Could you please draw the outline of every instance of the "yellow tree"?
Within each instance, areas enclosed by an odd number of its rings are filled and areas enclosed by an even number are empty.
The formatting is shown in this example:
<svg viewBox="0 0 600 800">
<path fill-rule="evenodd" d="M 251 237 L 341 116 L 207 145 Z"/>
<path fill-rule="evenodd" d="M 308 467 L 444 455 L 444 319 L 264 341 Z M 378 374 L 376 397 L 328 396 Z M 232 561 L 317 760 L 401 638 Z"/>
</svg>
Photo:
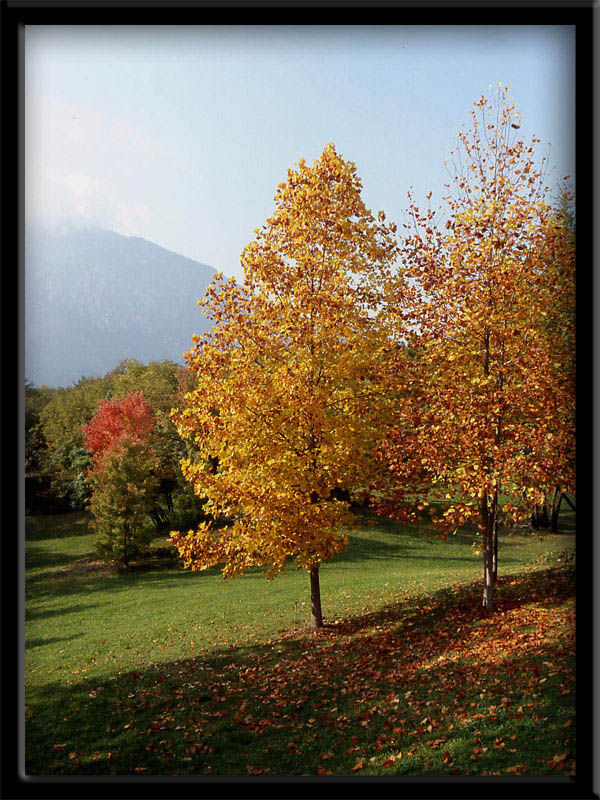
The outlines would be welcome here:
<svg viewBox="0 0 600 800">
<path fill-rule="evenodd" d="M 545 198 L 546 159 L 535 162 L 536 136 L 529 145 L 519 138 L 520 117 L 506 89 L 499 89 L 494 103 L 483 98 L 475 104 L 470 128 L 460 133 L 452 161 L 453 191 L 446 198 L 448 213 L 445 226 L 437 221 L 440 210 L 419 210 L 410 195 L 408 231 L 404 243 L 405 265 L 413 280 L 398 296 L 398 307 L 404 309 L 411 331 L 408 341 L 410 358 L 397 359 L 394 382 L 405 389 L 398 406 L 403 420 L 387 438 L 382 449 L 397 480 L 396 505 L 409 518 L 425 508 L 433 498 L 441 502 L 430 506 L 432 518 L 445 534 L 472 518 L 481 529 L 484 573 L 483 606 L 491 611 L 497 570 L 498 526 L 501 512 L 510 519 L 524 518 L 527 504 L 539 503 L 548 484 L 571 485 L 572 473 L 566 454 L 573 442 L 571 360 L 573 338 L 568 331 L 559 343 L 560 315 L 554 312 L 572 299 L 573 251 Z M 508 498 L 501 510 L 500 494 Z"/>
<path fill-rule="evenodd" d="M 348 513 L 349 501 L 367 495 L 376 477 L 375 454 L 377 439 L 389 411 L 388 396 L 376 377 L 388 348 L 380 305 L 395 256 L 394 226 L 386 227 L 383 211 L 376 220 L 361 199 L 361 183 L 353 163 L 344 161 L 331 142 L 311 167 L 302 158 L 275 192 L 275 211 L 242 254 L 243 284 L 217 276 L 200 303 L 214 324 L 185 357 L 196 382 L 174 415 L 180 434 L 197 447 L 197 458 L 184 461 L 181 468 L 214 519 L 194 531 L 171 533 L 186 566 L 197 570 L 221 564 L 224 576 L 233 576 L 253 565 L 266 565 L 270 579 L 291 559 L 310 572 L 312 628 L 323 626 L 318 566 L 346 547 L 347 539 L 341 529 Z M 222 526 L 214 522 L 226 517 L 234 523 Z"/>
</svg>

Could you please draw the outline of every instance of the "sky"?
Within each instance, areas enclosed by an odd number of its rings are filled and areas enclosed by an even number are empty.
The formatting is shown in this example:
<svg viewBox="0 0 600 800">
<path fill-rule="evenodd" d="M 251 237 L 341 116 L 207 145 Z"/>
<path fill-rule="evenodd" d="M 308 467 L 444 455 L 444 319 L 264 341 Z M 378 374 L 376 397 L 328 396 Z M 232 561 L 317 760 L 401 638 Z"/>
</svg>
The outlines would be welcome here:
<svg viewBox="0 0 600 800">
<path fill-rule="evenodd" d="M 407 204 L 407 192 L 412 186 L 417 203 L 432 189 L 432 206 L 441 202 L 448 176 L 443 165 L 474 102 L 499 82 L 509 87 L 523 119 L 520 132 L 527 140 L 534 134 L 542 140 L 540 158 L 552 142 L 550 186 L 566 175 L 575 176 L 575 28 L 567 26 L 133 26 L 27 26 L 25 30 L 25 165 L 26 224 L 54 227 L 95 226 L 141 237 L 240 279 L 239 255 L 273 211 L 276 187 L 302 156 L 311 164 L 331 140 L 342 157 L 356 164 L 367 207 L 401 223 Z"/>
</svg>

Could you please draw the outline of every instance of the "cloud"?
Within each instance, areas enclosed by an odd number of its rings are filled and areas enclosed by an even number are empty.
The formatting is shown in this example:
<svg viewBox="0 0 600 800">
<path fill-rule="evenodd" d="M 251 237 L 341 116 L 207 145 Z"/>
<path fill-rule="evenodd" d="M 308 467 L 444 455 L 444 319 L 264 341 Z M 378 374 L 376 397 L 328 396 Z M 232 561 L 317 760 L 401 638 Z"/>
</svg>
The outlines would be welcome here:
<svg viewBox="0 0 600 800">
<path fill-rule="evenodd" d="M 185 164 L 177 153 L 143 131 L 96 110 L 72 106 L 46 97 L 30 96 L 26 98 L 25 137 L 26 162 L 25 170 L 26 222 L 55 226 L 84 224 L 110 228 L 129 235 L 135 234 L 152 218 L 152 210 L 145 198 L 152 195 L 153 184 L 160 175 L 178 173 L 185 169 Z"/>
<path fill-rule="evenodd" d="M 129 204 L 121 202 L 113 195 L 107 182 L 82 172 L 53 173 L 42 169 L 32 180 L 27 192 L 26 209 L 27 221 L 54 227 L 66 225 L 91 225 L 110 229 L 127 234 L 133 234 L 151 218 L 151 210 L 143 204 Z"/>
</svg>

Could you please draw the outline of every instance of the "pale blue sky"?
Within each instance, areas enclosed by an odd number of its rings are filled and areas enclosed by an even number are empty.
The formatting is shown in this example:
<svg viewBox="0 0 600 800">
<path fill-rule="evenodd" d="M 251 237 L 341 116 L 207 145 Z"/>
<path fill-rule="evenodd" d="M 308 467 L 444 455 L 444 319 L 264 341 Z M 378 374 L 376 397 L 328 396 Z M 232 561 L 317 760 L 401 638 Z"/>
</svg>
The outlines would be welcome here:
<svg viewBox="0 0 600 800">
<path fill-rule="evenodd" d="M 433 203 L 440 201 L 447 176 L 443 164 L 473 103 L 495 83 L 511 84 L 513 97 L 523 115 L 522 134 L 552 142 L 551 162 L 556 164 L 555 179 L 574 172 L 575 81 L 575 30 L 569 26 L 499 26 L 148 27 L 27 26 L 26 31 L 26 221 L 49 224 L 90 224 L 145 238 L 239 278 L 239 254 L 273 210 L 276 186 L 301 156 L 312 162 L 330 140 L 340 153 L 357 165 L 368 207 L 400 222 L 408 188 L 413 185 L 418 202 L 433 188 Z"/>
</svg>

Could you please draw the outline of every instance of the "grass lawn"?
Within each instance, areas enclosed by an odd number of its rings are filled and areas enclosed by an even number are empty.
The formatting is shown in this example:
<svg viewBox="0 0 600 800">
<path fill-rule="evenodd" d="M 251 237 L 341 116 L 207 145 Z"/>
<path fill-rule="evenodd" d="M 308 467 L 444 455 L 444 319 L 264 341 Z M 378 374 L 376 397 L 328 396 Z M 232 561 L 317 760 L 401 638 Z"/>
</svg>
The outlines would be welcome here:
<svg viewBox="0 0 600 800">
<path fill-rule="evenodd" d="M 558 535 L 508 534 L 500 539 L 497 611 L 489 617 L 481 608 L 481 556 L 472 555 L 473 534 L 465 530 L 444 542 L 389 520 L 356 517 L 347 551 L 321 569 L 321 592 L 327 628 L 315 636 L 309 632 L 309 585 L 307 573 L 290 569 L 269 583 L 260 569 L 226 582 L 217 570 L 193 573 L 166 559 L 153 559 L 127 574 L 115 574 L 96 561 L 88 514 L 71 514 L 26 518 L 26 771 L 31 774 L 301 775 L 572 774 L 574 770 L 574 590 L 570 563 L 574 547 L 574 519 L 564 512 Z"/>
</svg>

